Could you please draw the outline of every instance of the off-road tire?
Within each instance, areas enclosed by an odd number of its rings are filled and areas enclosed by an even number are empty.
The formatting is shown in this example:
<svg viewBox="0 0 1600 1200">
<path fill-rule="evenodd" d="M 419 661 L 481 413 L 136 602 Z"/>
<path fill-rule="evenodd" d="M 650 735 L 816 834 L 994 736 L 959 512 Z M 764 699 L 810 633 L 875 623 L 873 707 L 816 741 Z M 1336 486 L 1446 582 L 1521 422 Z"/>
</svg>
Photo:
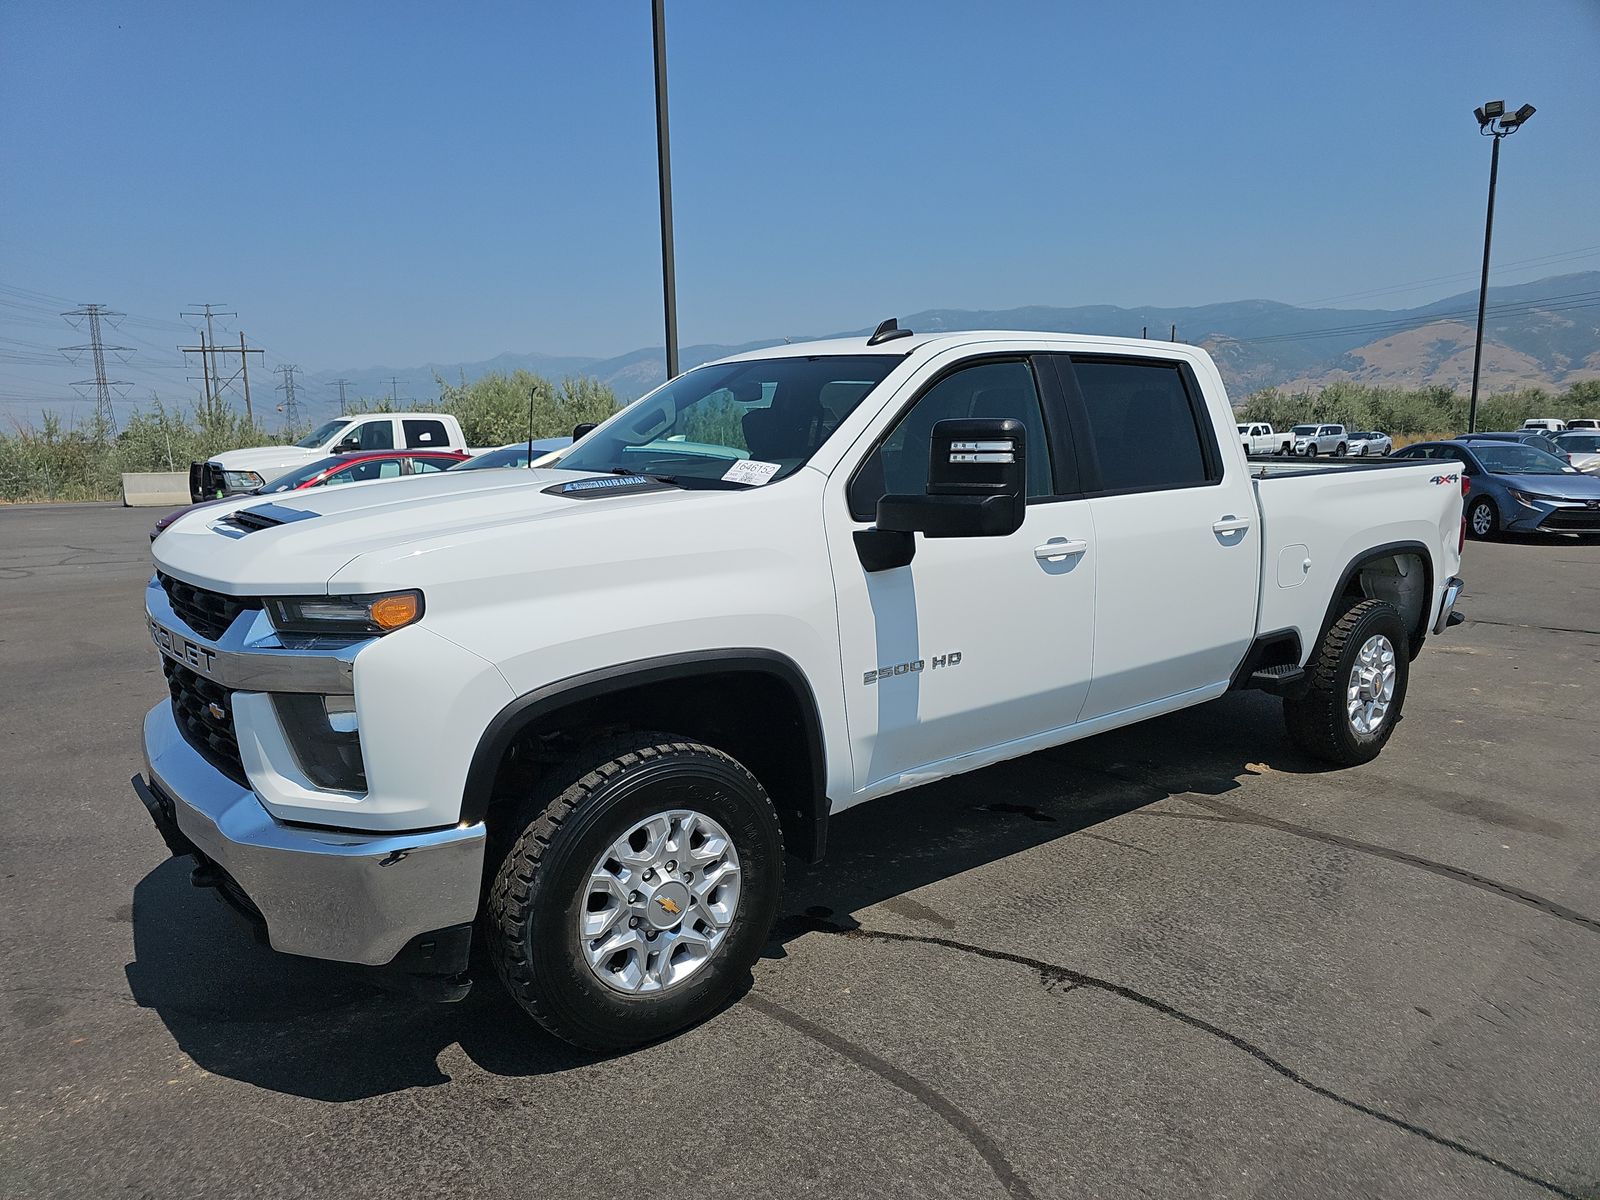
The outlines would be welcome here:
<svg viewBox="0 0 1600 1200">
<path fill-rule="evenodd" d="M 1499 519 L 1497 510 L 1493 500 L 1485 496 L 1472 501 L 1467 512 L 1467 530 L 1470 536 L 1480 539 L 1492 537 L 1499 530 Z M 1487 510 L 1486 528 L 1480 533 L 1478 515 L 1480 510 Z"/>
<path fill-rule="evenodd" d="M 1397 608 L 1384 601 L 1369 599 L 1354 602 L 1327 629 L 1307 665 L 1309 684 L 1301 694 L 1286 698 L 1283 710 L 1290 739 L 1308 755 L 1345 767 L 1371 761 L 1382 751 L 1400 718 L 1408 682 L 1409 667 L 1408 636 Z M 1363 643 L 1378 633 L 1388 638 L 1393 648 L 1396 668 L 1394 693 L 1381 726 L 1370 734 L 1357 734 L 1347 714 L 1347 690 Z"/>
<path fill-rule="evenodd" d="M 653 1042 L 707 1018 L 719 1009 L 745 979 L 766 941 L 779 904 L 783 872 L 783 841 L 777 813 L 761 784 L 735 759 L 712 747 L 662 732 L 641 732 L 596 743 L 547 778 L 527 801 L 500 814 L 501 835 L 493 839 L 482 922 L 487 948 L 498 976 L 520 1006 L 554 1036 L 586 1050 L 617 1050 Z M 587 875 L 597 857 L 636 822 L 664 809 L 690 807 L 717 820 L 735 844 L 741 875 L 741 893 L 734 919 L 715 954 L 682 984 L 658 993 L 627 995 L 609 988 L 596 977 L 582 953 L 576 927 L 578 906 L 585 902 Z"/>
</svg>

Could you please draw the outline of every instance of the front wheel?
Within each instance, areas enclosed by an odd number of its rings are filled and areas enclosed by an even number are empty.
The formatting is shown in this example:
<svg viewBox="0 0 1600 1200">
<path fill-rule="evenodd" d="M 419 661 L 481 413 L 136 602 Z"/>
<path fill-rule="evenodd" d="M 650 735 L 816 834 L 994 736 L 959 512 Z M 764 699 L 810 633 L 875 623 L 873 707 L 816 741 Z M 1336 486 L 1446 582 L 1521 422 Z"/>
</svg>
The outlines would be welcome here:
<svg viewBox="0 0 1600 1200">
<path fill-rule="evenodd" d="M 1285 700 L 1285 717 L 1289 735 L 1299 748 L 1310 755 L 1345 767 L 1367 762 L 1379 755 L 1399 719 L 1407 687 L 1409 666 L 1408 637 L 1398 610 L 1383 600 L 1357 600 L 1336 619 L 1323 636 L 1307 667 L 1310 678 L 1306 691 Z"/>
<path fill-rule="evenodd" d="M 488 946 L 498 974 L 519 1005 L 554 1035 L 582 1048 L 611 1051 L 651 1042 L 705 1019 L 726 1002 L 757 959 L 775 917 L 782 885 L 782 837 L 775 809 L 760 783 L 738 762 L 714 748 L 668 734 L 635 734 L 598 745 L 566 771 L 557 772 L 511 821 L 510 839 L 490 884 L 484 907 Z"/>
<path fill-rule="evenodd" d="M 1467 519 L 1468 529 L 1476 539 L 1485 539 L 1491 537 L 1496 531 L 1498 524 L 1498 515 L 1493 501 L 1487 497 L 1480 497 L 1472 503 Z"/>
<path fill-rule="evenodd" d="M 1312 458 L 1317 457 L 1318 449 L 1315 443 L 1308 445 L 1305 452 L 1306 457 Z"/>
<path fill-rule="evenodd" d="M 1347 455 L 1348 448 L 1346 444 L 1341 443 L 1337 445 L 1334 453 L 1336 457 L 1343 457 Z"/>
</svg>

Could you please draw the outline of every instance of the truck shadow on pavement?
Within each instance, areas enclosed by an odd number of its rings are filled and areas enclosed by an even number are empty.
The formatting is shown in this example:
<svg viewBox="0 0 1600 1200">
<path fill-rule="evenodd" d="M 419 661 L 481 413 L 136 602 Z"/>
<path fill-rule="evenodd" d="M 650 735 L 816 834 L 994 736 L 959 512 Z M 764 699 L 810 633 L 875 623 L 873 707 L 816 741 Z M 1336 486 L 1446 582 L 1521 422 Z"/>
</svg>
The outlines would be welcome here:
<svg viewBox="0 0 1600 1200">
<path fill-rule="evenodd" d="M 486 1072 L 516 1078 L 567 1071 L 602 1060 L 547 1036 L 504 995 L 486 961 L 473 963 L 474 990 L 460 1005 L 432 1005 L 379 989 L 363 969 L 277 954 L 258 944 L 221 903 L 189 886 L 190 860 L 167 860 L 136 885 L 133 909 L 134 961 L 125 968 L 134 1001 L 158 1014 L 182 1050 L 206 1071 L 278 1092 L 334 1103 L 449 1082 L 453 1047 Z M 1061 839 L 1095 835 L 1092 827 L 1179 794 L 1218 795 L 1239 787 L 1239 779 L 1266 769 L 1302 774 L 1326 770 L 1289 747 L 1276 700 L 1244 692 L 1210 704 L 867 804 L 839 816 L 830 827 L 828 858 L 816 867 L 790 861 L 783 907 L 766 955 L 782 958 L 784 944 L 816 927 L 816 913 L 852 913 L 876 904 L 938 925 L 940 916 L 905 895 L 930 883 Z"/>
</svg>

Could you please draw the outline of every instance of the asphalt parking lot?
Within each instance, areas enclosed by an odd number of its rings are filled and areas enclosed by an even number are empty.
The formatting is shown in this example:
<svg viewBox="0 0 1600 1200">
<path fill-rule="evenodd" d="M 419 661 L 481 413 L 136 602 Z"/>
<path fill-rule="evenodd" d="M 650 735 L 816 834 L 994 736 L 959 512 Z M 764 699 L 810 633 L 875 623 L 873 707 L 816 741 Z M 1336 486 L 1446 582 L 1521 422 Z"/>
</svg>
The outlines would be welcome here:
<svg viewBox="0 0 1600 1200">
<path fill-rule="evenodd" d="M 598 1059 L 553 1042 L 484 980 L 463 1005 L 430 1008 L 376 989 L 354 971 L 264 951 L 171 859 L 131 791 L 142 713 L 166 693 L 141 617 L 151 513 L 104 506 L 0 507 L 0 1196 L 505 1196 L 877 1196 L 1600 1196 L 1600 542 L 1530 540 L 1468 546 L 1466 624 L 1431 642 L 1414 668 L 1405 720 L 1378 762 L 1327 772 L 1290 749 L 1273 699 L 1247 694 L 857 809 L 834 823 L 829 861 L 814 869 L 791 863 L 784 918 L 744 997 L 706 1025 L 646 1051 Z"/>
</svg>

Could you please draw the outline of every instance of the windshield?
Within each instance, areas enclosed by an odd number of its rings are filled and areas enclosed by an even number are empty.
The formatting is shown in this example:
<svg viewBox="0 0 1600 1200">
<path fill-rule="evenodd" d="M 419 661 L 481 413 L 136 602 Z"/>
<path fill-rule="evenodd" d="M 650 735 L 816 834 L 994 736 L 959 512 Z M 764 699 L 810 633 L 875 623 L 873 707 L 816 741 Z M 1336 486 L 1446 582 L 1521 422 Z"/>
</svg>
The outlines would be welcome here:
<svg viewBox="0 0 1600 1200">
<path fill-rule="evenodd" d="M 519 468 L 528 466 L 528 442 L 523 442 L 484 453 L 463 461 L 450 469 L 454 471 L 505 468 Z M 570 445 L 572 441 L 571 437 L 561 438 L 535 439 L 532 443 L 533 453 L 535 458 Z"/>
<path fill-rule="evenodd" d="M 743 487 L 785 478 L 804 464 L 869 392 L 902 361 L 899 355 L 879 355 L 786 357 L 711 365 L 689 371 L 632 405 L 551 465 L 564 469 L 599 473 L 664 475 L 684 487 Z"/>
<path fill-rule="evenodd" d="M 330 457 L 320 459 L 270 480 L 258 490 L 258 494 L 269 494 L 293 490 L 336 465 L 347 460 L 342 458 Z"/>
<path fill-rule="evenodd" d="M 1574 452 L 1587 454 L 1592 453 L 1600 453 L 1600 434 L 1579 434 L 1577 435 L 1566 435 L 1556 440 L 1558 445 L 1564 450 L 1570 453 Z"/>
<path fill-rule="evenodd" d="M 1249 432 L 1249 427 L 1243 424 L 1237 425 L 1237 432 L 1240 434 L 1245 434 Z"/>
<path fill-rule="evenodd" d="M 1318 427 L 1314 425 L 1298 425 L 1293 427 L 1292 434 L 1299 436 L 1312 436 L 1317 433 Z"/>
<path fill-rule="evenodd" d="M 1571 468 L 1560 459 L 1536 447 L 1517 443 L 1484 442 L 1474 446 L 1474 450 L 1486 470 L 1492 473 L 1520 475 L 1557 475 L 1571 472 Z"/>
<path fill-rule="evenodd" d="M 318 448 L 328 441 L 336 431 L 348 424 L 348 419 L 339 419 L 326 422 L 293 444 L 298 447 L 305 448 Z"/>
</svg>

